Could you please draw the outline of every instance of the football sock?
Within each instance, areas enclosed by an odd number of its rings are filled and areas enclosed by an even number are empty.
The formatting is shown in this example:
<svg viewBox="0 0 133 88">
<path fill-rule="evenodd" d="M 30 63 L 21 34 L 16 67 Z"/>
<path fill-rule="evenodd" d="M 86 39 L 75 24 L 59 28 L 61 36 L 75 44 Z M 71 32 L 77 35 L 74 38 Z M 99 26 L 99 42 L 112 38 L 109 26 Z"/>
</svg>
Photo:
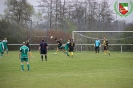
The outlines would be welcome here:
<svg viewBox="0 0 133 88">
<path fill-rule="evenodd" d="M 71 52 L 72 54 L 72 59 L 73 57 L 73 52 Z"/>
<path fill-rule="evenodd" d="M 8 54 L 8 49 L 6 49 L 6 53 Z"/>
<path fill-rule="evenodd" d="M 106 51 L 104 51 L 104 55 L 106 55 Z"/>
<path fill-rule="evenodd" d="M 47 62 L 47 55 L 45 55 L 45 59 Z"/>
<path fill-rule="evenodd" d="M 66 52 L 67 56 L 69 56 L 68 52 Z"/>
<path fill-rule="evenodd" d="M 71 56 L 71 52 L 69 52 L 70 57 Z"/>
<path fill-rule="evenodd" d="M 30 58 L 32 55 L 31 51 L 29 54 Z"/>
<path fill-rule="evenodd" d="M 1 53 L 1 57 L 2 57 L 4 53 Z"/>
<path fill-rule="evenodd" d="M 2 53 L 0 51 L 0 57 L 2 57 Z"/>
<path fill-rule="evenodd" d="M 43 62 L 43 55 L 41 55 L 41 58 Z"/>
<path fill-rule="evenodd" d="M 62 50 L 65 54 L 65 50 L 62 49 Z"/>
<path fill-rule="evenodd" d="M 30 70 L 30 65 L 28 63 L 27 66 L 28 70 Z"/>
<path fill-rule="evenodd" d="M 73 56 L 73 52 L 70 52 L 70 56 Z"/>
<path fill-rule="evenodd" d="M 98 48 L 98 52 L 99 54 L 99 50 Z"/>
<path fill-rule="evenodd" d="M 68 52 L 66 50 L 66 55 L 68 55 Z"/>
<path fill-rule="evenodd" d="M 56 52 L 57 55 L 58 51 L 58 49 Z"/>
<path fill-rule="evenodd" d="M 109 53 L 111 52 L 107 51 L 109 55 L 111 54 Z"/>
<path fill-rule="evenodd" d="M 71 52 L 72 57 L 73 56 L 73 52 Z"/>
<path fill-rule="evenodd" d="M 24 70 L 24 66 L 25 65 L 21 64 L 21 69 Z"/>
<path fill-rule="evenodd" d="M 95 49 L 96 54 L 97 53 L 97 49 Z"/>
</svg>

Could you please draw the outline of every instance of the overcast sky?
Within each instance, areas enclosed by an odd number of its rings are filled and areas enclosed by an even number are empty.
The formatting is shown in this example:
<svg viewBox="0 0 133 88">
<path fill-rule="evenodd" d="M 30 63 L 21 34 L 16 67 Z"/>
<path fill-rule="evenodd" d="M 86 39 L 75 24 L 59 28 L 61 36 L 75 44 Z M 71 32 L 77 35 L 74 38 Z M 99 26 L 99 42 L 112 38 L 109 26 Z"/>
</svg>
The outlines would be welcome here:
<svg viewBox="0 0 133 88">
<path fill-rule="evenodd" d="M 118 1 L 118 3 L 124 3 L 125 2 L 129 3 L 129 1 L 132 1 L 133 4 L 133 0 L 109 0 L 108 1 L 111 6 L 110 9 L 113 10 L 114 10 L 114 5 L 116 1 Z M 125 20 L 129 22 L 133 22 L 133 10 L 132 12 L 129 16 L 125 17 L 121 17 L 118 15 L 117 14 L 117 19 L 120 20 Z M 3 12 L 5 8 L 4 4 L 5 0 L 0 0 L 0 14 L 4 14 L 4 12 Z M 35 6 L 39 5 L 38 4 L 37 0 L 27 0 L 31 5 Z M 103 0 L 96 0 L 100 2 L 101 1 Z M 129 11 L 130 9 L 130 3 L 129 5 Z M 114 15 L 115 17 L 116 19 L 116 15 Z M 70 1 L 72 0 L 68 0 Z M 114 12 L 115 14 L 115 11 Z"/>
</svg>

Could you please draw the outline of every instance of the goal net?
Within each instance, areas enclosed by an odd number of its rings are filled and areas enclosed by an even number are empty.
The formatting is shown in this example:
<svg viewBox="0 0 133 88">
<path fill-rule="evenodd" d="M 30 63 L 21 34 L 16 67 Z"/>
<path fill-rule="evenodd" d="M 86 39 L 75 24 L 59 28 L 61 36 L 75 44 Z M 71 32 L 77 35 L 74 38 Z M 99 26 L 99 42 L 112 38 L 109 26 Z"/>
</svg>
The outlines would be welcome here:
<svg viewBox="0 0 133 88">
<path fill-rule="evenodd" d="M 109 44 L 109 50 L 112 51 L 127 52 L 132 52 L 133 50 L 133 31 L 73 31 L 72 34 L 72 38 L 73 38 L 76 45 L 75 48 L 75 50 L 80 51 L 94 51 L 94 44 L 96 39 L 98 38 L 100 40 L 101 44 L 100 51 L 103 51 L 103 39 L 104 37 L 108 40 Z"/>
</svg>

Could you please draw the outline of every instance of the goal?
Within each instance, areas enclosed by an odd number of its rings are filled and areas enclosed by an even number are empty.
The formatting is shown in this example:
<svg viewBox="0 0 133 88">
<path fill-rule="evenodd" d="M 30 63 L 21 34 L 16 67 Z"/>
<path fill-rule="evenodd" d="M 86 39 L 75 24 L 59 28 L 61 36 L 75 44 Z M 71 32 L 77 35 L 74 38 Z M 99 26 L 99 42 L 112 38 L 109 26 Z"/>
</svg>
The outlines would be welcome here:
<svg viewBox="0 0 133 88">
<path fill-rule="evenodd" d="M 94 43 L 97 38 L 99 38 L 99 39 L 101 43 L 100 51 L 103 51 L 103 47 L 102 45 L 104 36 L 108 41 L 109 43 L 109 50 L 112 51 L 127 52 L 133 52 L 133 31 L 73 31 L 72 34 L 72 38 L 73 38 L 76 45 L 75 48 L 76 51 L 94 51 Z"/>
</svg>

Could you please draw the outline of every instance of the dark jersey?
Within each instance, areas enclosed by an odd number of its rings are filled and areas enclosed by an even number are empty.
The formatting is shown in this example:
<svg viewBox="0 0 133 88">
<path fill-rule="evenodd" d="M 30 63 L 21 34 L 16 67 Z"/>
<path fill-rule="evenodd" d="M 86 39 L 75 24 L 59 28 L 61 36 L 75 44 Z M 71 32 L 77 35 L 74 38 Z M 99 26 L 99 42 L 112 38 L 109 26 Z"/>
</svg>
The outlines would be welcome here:
<svg viewBox="0 0 133 88">
<path fill-rule="evenodd" d="M 48 47 L 47 43 L 43 42 L 41 42 L 40 45 L 40 50 L 47 50 L 47 45 Z"/>
<path fill-rule="evenodd" d="M 29 41 L 26 41 L 26 46 L 29 47 Z"/>
<path fill-rule="evenodd" d="M 62 46 L 62 45 L 61 41 L 57 41 L 58 47 Z"/>
<path fill-rule="evenodd" d="M 29 51 L 31 51 L 29 43 L 29 41 L 26 41 L 26 45 L 29 49 Z"/>
<path fill-rule="evenodd" d="M 74 50 L 75 43 L 74 42 L 70 42 L 69 47 L 69 52 L 73 52 Z"/>
<path fill-rule="evenodd" d="M 74 42 L 70 42 L 69 47 L 70 49 L 71 47 L 74 48 L 75 44 Z"/>
</svg>

